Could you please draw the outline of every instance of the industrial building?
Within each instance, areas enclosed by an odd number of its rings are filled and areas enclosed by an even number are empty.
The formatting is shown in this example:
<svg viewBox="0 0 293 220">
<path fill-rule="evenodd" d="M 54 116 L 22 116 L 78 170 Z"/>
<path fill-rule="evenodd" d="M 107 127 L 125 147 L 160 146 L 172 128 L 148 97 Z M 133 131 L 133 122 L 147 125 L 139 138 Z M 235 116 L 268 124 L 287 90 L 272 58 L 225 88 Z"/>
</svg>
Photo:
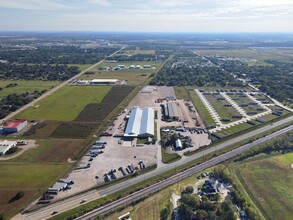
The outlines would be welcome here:
<svg viewBox="0 0 293 220">
<path fill-rule="evenodd" d="M 8 150 L 13 147 L 17 145 L 17 142 L 15 141 L 11 141 L 3 140 L 5 141 L 1 141 L 0 144 L 0 156 L 5 155 Z"/>
<path fill-rule="evenodd" d="M 98 85 L 96 86 L 105 85 L 116 85 L 121 84 L 122 81 L 117 79 L 94 79 L 92 80 L 78 80 L 74 81 L 69 85 L 82 86 L 87 86 L 85 85 L 91 86 Z"/>
<path fill-rule="evenodd" d="M 119 80 L 117 79 L 94 79 L 90 81 L 89 84 L 92 85 L 114 85 L 118 84 Z"/>
<path fill-rule="evenodd" d="M 179 119 L 179 114 L 178 107 L 176 102 L 169 102 L 165 104 L 163 104 L 163 107 L 164 115 L 165 119 L 175 120 L 174 121 Z"/>
<path fill-rule="evenodd" d="M 14 120 L 13 120 L 7 123 L 7 124 L 3 126 L 3 132 L 4 134 L 8 134 L 18 132 L 25 128 L 27 125 L 28 127 L 28 121 L 26 120 L 20 120 L 16 119 Z"/>
<path fill-rule="evenodd" d="M 153 137 L 154 135 L 154 110 L 151 108 L 146 108 L 142 109 L 137 107 L 134 107 L 131 111 L 127 124 L 124 135 L 126 137 Z"/>
</svg>

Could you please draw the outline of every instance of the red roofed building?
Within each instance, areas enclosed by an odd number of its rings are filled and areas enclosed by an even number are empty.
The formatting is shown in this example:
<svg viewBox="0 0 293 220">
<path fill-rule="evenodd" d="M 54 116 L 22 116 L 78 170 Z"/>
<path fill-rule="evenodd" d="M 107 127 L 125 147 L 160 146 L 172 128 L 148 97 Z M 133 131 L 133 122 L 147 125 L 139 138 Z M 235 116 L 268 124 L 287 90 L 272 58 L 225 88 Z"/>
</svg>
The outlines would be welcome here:
<svg viewBox="0 0 293 220">
<path fill-rule="evenodd" d="M 13 120 L 9 122 L 5 125 L 3 127 L 3 133 L 13 133 L 18 132 L 25 128 L 28 124 L 27 120 L 22 120 L 17 119 Z"/>
</svg>

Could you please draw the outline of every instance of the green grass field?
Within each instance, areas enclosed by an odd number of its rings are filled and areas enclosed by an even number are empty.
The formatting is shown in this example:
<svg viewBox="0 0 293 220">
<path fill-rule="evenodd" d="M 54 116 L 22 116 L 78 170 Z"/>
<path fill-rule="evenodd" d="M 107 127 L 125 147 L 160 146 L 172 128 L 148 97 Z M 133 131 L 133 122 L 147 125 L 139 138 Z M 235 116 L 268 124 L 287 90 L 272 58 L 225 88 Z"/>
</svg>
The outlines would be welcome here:
<svg viewBox="0 0 293 220">
<path fill-rule="evenodd" d="M 239 105 L 243 104 L 256 103 L 253 101 L 244 94 L 238 95 L 240 94 L 232 94 L 234 95 L 230 95 L 228 96 L 232 99 L 235 98 L 239 98 L 239 100 L 234 100 L 234 102 L 235 102 Z M 251 112 L 256 112 L 256 114 L 258 114 L 263 112 L 266 110 L 258 110 L 256 109 L 261 108 L 261 106 L 257 104 L 256 105 L 240 106 L 246 113 Z M 255 114 L 251 114 L 249 115 L 253 115 Z"/>
<path fill-rule="evenodd" d="M 199 54 L 204 55 L 212 55 L 210 56 L 220 55 L 232 57 L 237 58 L 247 58 L 256 59 L 260 61 L 270 60 L 274 60 L 284 62 L 292 62 L 292 50 L 291 50 L 280 48 L 273 49 L 271 48 L 270 50 L 262 49 L 250 49 L 224 50 L 210 50 L 206 49 L 202 50 L 196 50 Z"/>
<path fill-rule="evenodd" d="M 95 68 L 91 69 L 90 72 L 94 72 L 94 74 L 84 74 L 78 78 L 81 79 L 90 80 L 93 79 L 114 79 L 127 80 L 127 84 L 132 85 L 138 85 L 144 82 L 144 81 L 148 76 L 156 71 L 162 64 L 163 63 L 153 62 L 148 62 L 142 61 L 140 62 L 124 62 L 110 63 L 104 62 L 99 65 Z M 112 68 L 118 65 L 124 65 L 128 66 L 133 65 L 151 65 L 157 67 L 154 69 L 128 69 L 113 71 L 101 71 L 97 69 L 101 66 L 108 66 Z"/>
<path fill-rule="evenodd" d="M 145 50 L 138 49 L 134 50 L 128 50 L 127 53 L 131 55 L 138 54 L 155 54 L 155 50 Z"/>
<path fill-rule="evenodd" d="M 8 161 L 1 161 L 0 164 L 1 167 L 0 172 L 1 179 L 0 184 L 0 213 L 3 213 L 7 219 L 17 212 L 23 207 L 27 205 L 48 188 L 53 183 L 59 178 L 63 177 L 69 170 L 72 165 L 67 160 L 75 155 L 78 155 L 84 146 L 84 140 L 56 139 L 45 139 L 41 140 L 37 140 L 38 147 L 27 151 L 18 157 Z M 9 201 L 18 191 L 23 191 L 26 195 L 18 201 L 8 203 Z"/>
<path fill-rule="evenodd" d="M 8 219 L 18 212 L 23 207 L 29 204 L 35 198 L 55 181 L 63 176 L 66 171 L 70 168 L 70 164 L 32 164 L 20 164 L 6 163 L 1 165 L 0 174 L 1 178 L 0 185 L 0 213 L 4 213 L 4 217 Z M 12 198 L 20 191 L 24 191 L 24 197 L 17 201 L 13 202 L 9 202 L 11 198 Z"/>
<path fill-rule="evenodd" d="M 230 106 L 231 107 L 226 107 L 225 104 L 230 104 L 225 100 L 218 100 L 218 98 L 223 98 L 223 96 L 219 95 L 205 95 L 206 98 L 214 108 L 217 113 L 218 113 L 222 120 L 226 118 L 232 120 L 229 122 L 228 123 L 239 120 L 238 118 L 232 118 L 233 115 L 240 115 L 240 114 L 234 107 Z"/>
<path fill-rule="evenodd" d="M 55 86 L 60 83 L 57 81 L 45 81 L 35 80 L 37 81 L 31 80 L 27 80 L 29 81 L 23 80 L 15 80 L 17 81 L 9 80 L 1 80 L 0 83 L 0 88 L 2 88 L 2 90 L 0 92 L 0 98 L 6 97 L 8 95 L 15 93 L 15 94 L 19 94 L 27 92 L 32 92 L 36 90 L 38 91 L 47 90 Z M 13 83 L 18 85 L 14 87 L 5 88 L 8 85 Z"/>
<path fill-rule="evenodd" d="M 293 162 L 293 153 L 283 155 L 275 156 L 268 158 L 264 158 L 243 162 L 237 166 L 238 174 L 240 179 L 248 193 L 256 203 L 267 219 L 276 219 L 291 220 L 293 215 L 293 184 L 293 172 L 291 165 Z"/>
<path fill-rule="evenodd" d="M 72 158 L 76 155 L 85 147 L 84 144 L 85 140 L 77 139 L 40 139 L 35 142 L 39 145 L 37 148 L 29 150 L 24 153 L 16 158 L 8 161 L 9 163 L 20 164 L 60 164 L 67 163 L 68 158 Z"/>
<path fill-rule="evenodd" d="M 261 62 L 248 62 L 244 63 L 247 64 L 249 66 L 274 66 L 271 64 L 263 61 Z"/>
<path fill-rule="evenodd" d="M 179 99 L 190 100 L 190 96 L 188 91 L 187 91 L 186 87 L 176 87 L 178 86 L 174 87 L 176 98 Z"/>
<path fill-rule="evenodd" d="M 215 122 L 214 120 L 211 116 L 207 109 L 202 102 L 194 90 L 189 90 L 191 100 L 193 104 L 197 110 L 203 122 L 206 126 L 210 125 L 215 124 Z"/>
<path fill-rule="evenodd" d="M 167 153 L 165 148 L 163 147 L 161 147 L 162 157 L 162 162 L 167 164 L 172 163 L 176 161 L 181 159 L 181 156 L 179 154 L 175 153 Z"/>
<path fill-rule="evenodd" d="M 111 87 L 109 86 L 66 86 L 59 90 L 55 93 L 47 97 L 39 102 L 33 107 L 27 109 L 16 116 L 15 118 L 20 118 L 32 120 L 42 120 L 69 121 L 74 120 L 79 113 L 90 103 L 100 103 L 109 91 L 110 91 Z"/>
</svg>

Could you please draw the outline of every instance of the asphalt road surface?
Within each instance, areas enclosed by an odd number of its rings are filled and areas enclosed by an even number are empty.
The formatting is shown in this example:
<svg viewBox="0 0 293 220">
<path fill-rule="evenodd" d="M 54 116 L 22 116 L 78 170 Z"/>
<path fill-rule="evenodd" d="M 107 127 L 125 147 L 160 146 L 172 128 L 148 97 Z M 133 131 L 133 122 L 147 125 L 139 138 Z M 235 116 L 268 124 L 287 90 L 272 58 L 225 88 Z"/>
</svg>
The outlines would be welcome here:
<svg viewBox="0 0 293 220">
<path fill-rule="evenodd" d="M 203 163 L 186 170 L 150 186 L 113 202 L 105 205 L 90 212 L 76 219 L 85 220 L 90 219 L 98 215 L 105 214 L 109 211 L 114 210 L 120 206 L 127 204 L 140 198 L 148 195 L 148 194 L 156 192 L 183 179 L 200 172 L 210 167 L 232 158 L 248 150 L 253 147 L 265 142 L 286 132 L 293 129 L 293 124 L 292 126 L 285 128 L 265 137 L 264 137 L 253 142 L 242 146 L 236 149 L 209 160 Z"/>
<path fill-rule="evenodd" d="M 59 84 L 50 90 L 48 91 L 38 98 L 34 100 L 26 105 L 23 106 L 17 110 L 11 113 L 4 118 L 0 120 L 0 124 L 1 124 L 18 114 L 22 111 L 30 107 L 34 106 L 37 102 L 46 97 L 52 94 L 61 88 L 66 85 L 71 81 L 75 79 L 91 69 L 95 67 L 104 61 L 105 59 L 102 60 L 94 64 L 85 70 L 76 75 L 69 79 Z M 121 50 L 125 48 L 123 47 L 117 51 L 107 57 L 110 57 L 121 51 Z"/>
<path fill-rule="evenodd" d="M 237 143 L 264 132 L 284 124 L 293 120 L 293 116 L 287 118 L 245 134 L 239 136 L 195 154 L 191 156 L 183 158 L 177 162 L 159 167 L 155 170 L 128 180 L 108 187 L 103 189 L 89 191 L 63 200 L 49 205 L 29 213 L 23 215 L 19 214 L 12 219 L 48 219 L 55 210 L 59 213 L 80 206 L 80 202 L 85 199 L 89 202 L 121 190 L 155 176 L 194 160 L 208 154 L 224 148 L 230 145 Z M 147 195 L 147 192 L 153 190 L 152 186 L 156 186 L 153 188 L 161 187 L 161 188 L 174 183 L 174 177 L 178 181 L 181 179 L 221 162 L 241 153 L 251 148 L 252 147 L 278 136 L 288 131 L 293 129 L 293 125 L 265 137 L 259 139 L 249 144 L 247 144 L 228 153 L 222 155 L 190 169 L 151 186 L 142 190 L 148 190 L 143 192 L 139 191 L 131 195 L 130 194 L 131 199 L 135 199 L 136 194 L 138 198 L 142 195 Z M 112 207 L 108 208 L 112 204 L 114 208 L 119 206 L 121 200 L 116 200 L 114 204 L 110 203 L 103 209 L 99 208 L 97 212 L 92 215 L 98 215 L 107 212 L 103 210 L 111 210 Z M 123 205 L 129 198 L 125 196 L 126 200 L 122 201 Z M 86 215 L 84 219 L 87 219 Z"/>
</svg>

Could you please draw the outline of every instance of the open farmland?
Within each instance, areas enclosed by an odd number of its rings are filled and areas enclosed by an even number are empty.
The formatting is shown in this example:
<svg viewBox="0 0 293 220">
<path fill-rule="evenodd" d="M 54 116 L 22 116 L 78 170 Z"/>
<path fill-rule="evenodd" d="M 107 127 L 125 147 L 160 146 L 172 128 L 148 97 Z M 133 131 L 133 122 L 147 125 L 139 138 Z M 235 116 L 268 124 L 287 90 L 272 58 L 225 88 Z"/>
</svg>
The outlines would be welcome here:
<svg viewBox="0 0 293 220">
<path fill-rule="evenodd" d="M 0 213 L 4 213 L 5 217 L 12 217 L 12 215 L 19 211 L 19 209 L 28 204 L 42 192 L 46 190 L 54 181 L 63 176 L 66 171 L 70 168 L 70 164 L 20 164 L 7 163 L 1 164 L 0 177 L 1 175 L 0 188 Z M 24 197 L 15 202 L 9 202 L 19 191 L 24 191 Z"/>
<path fill-rule="evenodd" d="M 288 220 L 292 219 L 293 213 L 293 193 L 292 195 L 293 187 L 292 183 L 293 181 L 293 171 L 291 165 L 293 162 L 293 153 L 289 153 L 284 155 L 276 156 L 269 158 L 258 159 L 250 161 L 248 160 L 245 164 L 241 163 L 237 167 L 239 177 L 244 186 L 250 195 L 256 203 L 267 219 L 279 219 Z"/>
<path fill-rule="evenodd" d="M 90 103 L 100 103 L 109 91 L 110 91 L 111 87 L 109 86 L 67 86 L 59 90 L 55 93 L 47 97 L 39 102 L 33 107 L 27 109 L 16 116 L 16 118 L 22 118 L 32 120 L 42 120 L 65 121 L 69 121 L 74 120 L 79 113 Z"/>
<path fill-rule="evenodd" d="M 225 50 L 227 49 L 219 50 L 207 50 L 209 49 L 203 50 L 196 50 L 200 55 L 207 56 L 226 56 L 236 58 L 244 58 L 255 59 L 259 61 L 271 60 L 275 60 L 285 62 L 292 62 L 292 51 L 284 49 L 278 48 L 274 49 L 270 47 L 270 50 L 262 49 L 244 49 L 238 50 L 240 49 L 234 50 Z M 252 63 L 248 63 L 249 66 Z M 258 63 L 257 61 L 256 64 Z M 260 63 L 263 64 L 265 63 Z"/>
<path fill-rule="evenodd" d="M 121 103 L 134 88 L 135 87 L 127 86 L 121 86 L 117 87 L 112 87 L 112 88 L 109 93 L 105 96 L 102 102 L 98 104 L 94 103 L 88 104 L 75 119 L 77 121 L 81 121 L 96 122 L 98 123 L 105 119 L 117 106 Z"/>
<path fill-rule="evenodd" d="M 40 91 L 46 90 L 50 89 L 55 86 L 60 82 L 56 81 L 52 81 L 28 80 L 19 80 L 15 81 L 11 80 L 1 80 L 0 83 L 0 88 L 2 88 L 2 90 L 0 92 L 0 98 L 2 98 L 12 94 L 19 94 L 27 92 L 34 92 L 35 90 Z M 8 86 L 12 84 L 17 84 L 14 86 Z"/>
<path fill-rule="evenodd" d="M 78 155 L 83 148 L 85 140 L 57 139 L 41 139 L 36 142 L 38 146 L 25 152 L 20 156 L 5 162 L 0 162 L 1 169 L 0 172 L 1 177 L 0 186 L 0 213 L 3 213 L 8 219 L 22 208 L 31 202 L 49 187 L 55 181 L 66 173 L 70 169 L 71 165 L 68 161 L 68 159 Z M 20 191 L 24 191 L 24 197 L 14 202 L 9 202 L 9 200 L 15 196 Z"/>
<path fill-rule="evenodd" d="M 113 79 L 126 80 L 129 85 L 138 85 L 144 81 L 148 76 L 156 71 L 162 64 L 163 63 L 153 62 L 138 61 L 136 62 L 122 62 L 112 63 L 104 62 L 96 67 L 92 69 L 87 73 L 84 74 L 77 79 L 83 79 L 87 80 L 94 79 Z M 111 70 L 107 71 L 99 70 L 97 69 L 102 66 L 107 66 L 111 68 L 111 69 L 118 65 L 124 65 L 128 66 L 133 65 L 151 65 L 155 67 L 155 69 L 125 69 L 113 71 Z M 94 74 L 89 74 L 89 73 L 93 73 Z"/>
<path fill-rule="evenodd" d="M 99 124 L 93 123 L 82 123 L 69 122 L 65 123 L 61 123 L 54 131 L 51 135 L 52 137 L 57 138 L 66 138 L 81 139 L 86 138 L 92 133 L 99 127 Z"/>
<path fill-rule="evenodd" d="M 52 164 L 57 163 L 68 163 L 68 158 L 72 158 L 78 155 L 80 151 L 84 148 L 84 144 L 85 140 L 79 139 L 40 139 L 36 142 L 39 146 L 36 148 L 28 151 L 18 157 L 13 159 L 8 162 L 12 162 L 16 164 L 27 163 L 48 164 L 48 163 Z"/>
</svg>

